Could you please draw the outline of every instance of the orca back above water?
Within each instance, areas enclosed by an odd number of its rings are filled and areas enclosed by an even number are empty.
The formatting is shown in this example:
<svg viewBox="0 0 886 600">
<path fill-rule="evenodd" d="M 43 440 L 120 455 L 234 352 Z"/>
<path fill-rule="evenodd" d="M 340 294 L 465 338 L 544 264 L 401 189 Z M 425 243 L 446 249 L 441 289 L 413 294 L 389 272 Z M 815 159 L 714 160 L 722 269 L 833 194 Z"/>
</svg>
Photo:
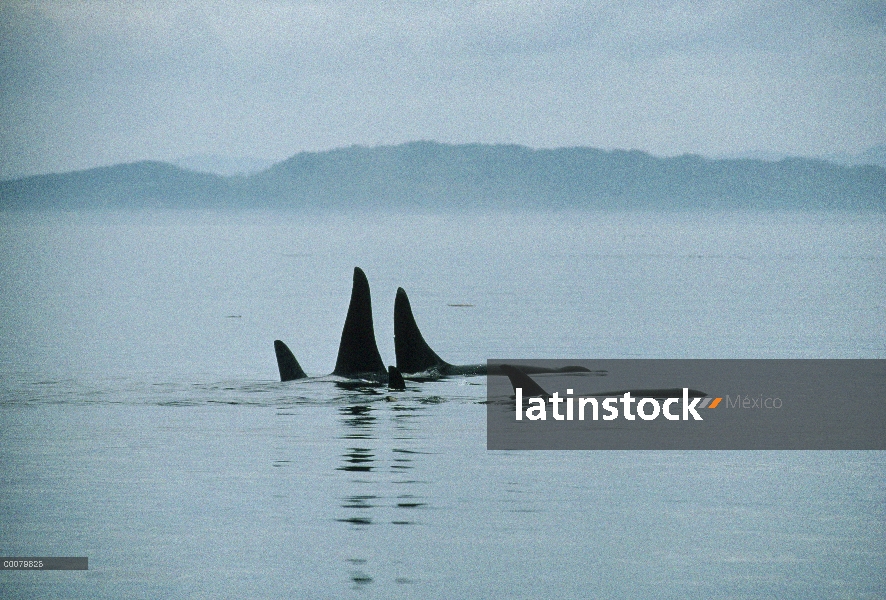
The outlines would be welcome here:
<svg viewBox="0 0 886 600">
<path fill-rule="evenodd" d="M 390 390 L 398 391 L 402 391 L 406 389 L 404 379 L 400 371 L 395 366 L 388 366 L 388 386 Z"/>
<path fill-rule="evenodd" d="M 349 378 L 373 380 L 382 383 L 388 382 L 388 372 L 382 360 L 375 340 L 369 284 L 365 274 L 359 267 L 355 267 L 349 308 L 342 332 L 336 365 L 331 375 Z M 307 377 L 290 350 L 281 340 L 275 340 L 274 344 L 281 381 L 289 381 Z"/>
<path fill-rule="evenodd" d="M 490 373 L 486 364 L 454 365 L 443 360 L 430 347 L 424 339 L 416 323 L 407 294 L 402 287 L 397 289 L 394 314 L 394 337 L 397 368 L 404 374 L 426 373 L 440 376 L 455 375 L 469 375 L 504 374 L 496 367 Z M 521 369 L 526 373 L 592 373 L 589 369 L 579 366 L 567 366 L 555 369 L 533 366 L 526 366 Z"/>
<path fill-rule="evenodd" d="M 508 377 L 512 386 L 516 390 L 519 386 L 525 396 L 530 396 L 547 397 L 549 396 L 545 390 L 525 373 L 514 366 L 508 365 L 501 365 L 499 368 L 500 372 Z"/>
<path fill-rule="evenodd" d="M 513 389 L 521 388 L 523 396 L 536 396 L 546 398 L 551 396 L 520 368 L 509 365 L 500 365 L 499 370 L 501 374 L 508 377 Z M 684 388 L 655 388 L 653 389 L 637 389 L 613 391 L 607 391 L 595 393 L 584 393 L 580 395 L 605 398 L 622 396 L 626 393 L 638 398 L 652 398 L 658 400 L 682 397 Z M 705 397 L 706 393 L 693 389 L 687 389 L 687 395 L 694 397 Z"/>
<path fill-rule="evenodd" d="M 286 344 L 280 340 L 274 340 L 274 347 L 281 379 L 282 382 L 295 380 L 307 377 L 293 354 Z"/>
<path fill-rule="evenodd" d="M 394 323 L 396 366 L 386 369 L 375 340 L 369 283 L 365 274 L 359 267 L 355 267 L 349 308 L 343 328 L 335 367 L 331 375 L 347 378 L 372 381 L 380 383 L 388 382 L 392 389 L 405 389 L 402 374 L 418 374 L 430 380 L 453 375 L 487 375 L 487 364 L 463 365 L 453 365 L 440 358 L 425 341 L 415 321 L 407 295 L 403 288 L 398 288 L 395 301 Z M 288 381 L 306 378 L 305 374 L 292 352 L 281 340 L 275 340 L 274 344 L 281 381 Z M 526 373 L 590 372 L 588 368 L 567 366 L 559 369 L 525 366 L 521 370 Z"/>
<path fill-rule="evenodd" d="M 344 377 L 360 377 L 368 375 L 377 378 L 380 374 L 387 378 L 387 370 L 381 358 L 375 339 L 369 284 L 365 274 L 358 266 L 354 268 L 352 291 L 349 308 L 343 329 L 335 368 L 332 374 Z"/>
<path fill-rule="evenodd" d="M 470 365 L 461 367 L 448 363 L 439 357 L 430 347 L 424 339 L 415 321 L 408 297 L 404 289 L 399 287 L 396 294 L 394 312 L 394 337 L 396 360 L 396 366 L 403 373 L 423 373 L 434 372 L 444 375 L 461 373 L 466 374 L 486 374 L 485 365 Z"/>
</svg>

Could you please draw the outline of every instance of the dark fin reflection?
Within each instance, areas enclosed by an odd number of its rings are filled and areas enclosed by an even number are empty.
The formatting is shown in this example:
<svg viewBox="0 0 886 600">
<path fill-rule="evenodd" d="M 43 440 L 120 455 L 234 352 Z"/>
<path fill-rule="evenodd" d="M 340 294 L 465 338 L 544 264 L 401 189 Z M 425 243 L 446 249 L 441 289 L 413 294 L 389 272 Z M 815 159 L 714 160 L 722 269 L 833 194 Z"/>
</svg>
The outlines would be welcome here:
<svg viewBox="0 0 886 600">
<path fill-rule="evenodd" d="M 291 351 L 282 340 L 275 340 L 274 345 L 281 381 L 288 381 L 305 378 L 306 374 L 302 369 Z"/>
<path fill-rule="evenodd" d="M 348 377 L 367 374 L 386 375 L 387 371 L 382 360 L 375 341 L 369 284 L 365 274 L 358 266 L 354 269 L 352 293 L 349 308 L 343 330 L 335 369 L 333 375 Z"/>
<path fill-rule="evenodd" d="M 388 389 L 396 391 L 401 391 L 405 390 L 405 382 L 399 370 L 393 366 L 388 366 Z"/>
</svg>

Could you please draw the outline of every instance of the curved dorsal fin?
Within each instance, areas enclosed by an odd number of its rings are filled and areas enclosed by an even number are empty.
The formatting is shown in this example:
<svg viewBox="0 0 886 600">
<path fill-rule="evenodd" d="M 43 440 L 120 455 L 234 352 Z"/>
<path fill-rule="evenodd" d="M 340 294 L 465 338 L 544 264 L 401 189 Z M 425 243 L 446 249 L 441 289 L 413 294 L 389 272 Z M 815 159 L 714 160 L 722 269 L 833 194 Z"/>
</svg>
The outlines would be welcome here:
<svg viewBox="0 0 886 600">
<path fill-rule="evenodd" d="M 337 360 L 333 375 L 350 376 L 365 373 L 387 373 L 376 344 L 374 332 L 369 284 L 364 272 L 356 266 L 354 270 L 352 293 L 349 307 L 341 338 Z"/>
<path fill-rule="evenodd" d="M 291 351 L 285 343 L 280 340 L 275 340 L 274 345 L 281 381 L 288 381 L 305 378 L 306 374 L 302 369 Z"/>
<path fill-rule="evenodd" d="M 547 392 L 525 373 L 514 366 L 508 365 L 499 365 L 500 372 L 508 377 L 512 386 L 515 390 L 520 387 L 524 396 L 540 397 L 544 398 L 548 397 Z"/>
<path fill-rule="evenodd" d="M 398 288 L 395 301 L 394 320 L 394 336 L 396 359 L 396 364 L 399 371 L 406 373 L 418 373 L 441 367 L 451 366 L 441 359 L 426 343 L 415 321 L 409 300 L 403 288 Z"/>
</svg>

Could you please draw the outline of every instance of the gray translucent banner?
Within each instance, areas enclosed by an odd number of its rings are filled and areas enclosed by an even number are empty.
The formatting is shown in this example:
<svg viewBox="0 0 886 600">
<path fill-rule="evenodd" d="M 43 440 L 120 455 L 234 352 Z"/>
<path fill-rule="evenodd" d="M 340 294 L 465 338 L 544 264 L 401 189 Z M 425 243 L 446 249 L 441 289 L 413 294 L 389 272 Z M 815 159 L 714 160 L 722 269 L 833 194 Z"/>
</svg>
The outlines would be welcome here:
<svg viewBox="0 0 886 600">
<path fill-rule="evenodd" d="M 791 360 L 787 359 L 729 360 L 614 359 L 606 360 L 497 360 L 488 360 L 487 395 L 487 450 L 625 449 L 630 450 L 886 450 L 886 360 Z M 521 388 L 519 413 L 515 387 Z"/>
<path fill-rule="evenodd" d="M 0 570 L 88 570 L 88 557 L 2 557 L 0 560 Z"/>
</svg>

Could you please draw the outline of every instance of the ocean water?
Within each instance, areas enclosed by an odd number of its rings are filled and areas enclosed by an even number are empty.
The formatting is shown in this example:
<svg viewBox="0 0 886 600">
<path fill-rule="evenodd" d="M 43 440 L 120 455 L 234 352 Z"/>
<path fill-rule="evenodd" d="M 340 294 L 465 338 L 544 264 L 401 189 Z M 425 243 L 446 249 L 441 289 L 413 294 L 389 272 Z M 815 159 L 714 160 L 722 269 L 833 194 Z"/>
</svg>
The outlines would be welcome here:
<svg viewBox="0 0 886 600">
<path fill-rule="evenodd" d="M 364 268 L 372 287 L 376 335 L 383 360 L 393 365 L 393 300 L 398 285 L 407 290 L 422 333 L 437 353 L 453 363 L 474 363 L 493 358 L 883 358 L 886 353 L 886 216 L 867 213 L 620 213 L 332 214 L 172 212 L 0 214 L 0 554 L 6 556 L 89 556 L 88 572 L 0 572 L 0 596 L 12 598 L 440 597 L 879 598 L 886 596 L 886 454 L 879 452 L 489 452 L 485 448 L 485 377 L 410 384 L 406 392 L 350 385 L 326 375 L 332 370 L 349 298 L 353 266 Z M 279 383 L 272 342 L 284 339 L 312 380 Z"/>
</svg>

